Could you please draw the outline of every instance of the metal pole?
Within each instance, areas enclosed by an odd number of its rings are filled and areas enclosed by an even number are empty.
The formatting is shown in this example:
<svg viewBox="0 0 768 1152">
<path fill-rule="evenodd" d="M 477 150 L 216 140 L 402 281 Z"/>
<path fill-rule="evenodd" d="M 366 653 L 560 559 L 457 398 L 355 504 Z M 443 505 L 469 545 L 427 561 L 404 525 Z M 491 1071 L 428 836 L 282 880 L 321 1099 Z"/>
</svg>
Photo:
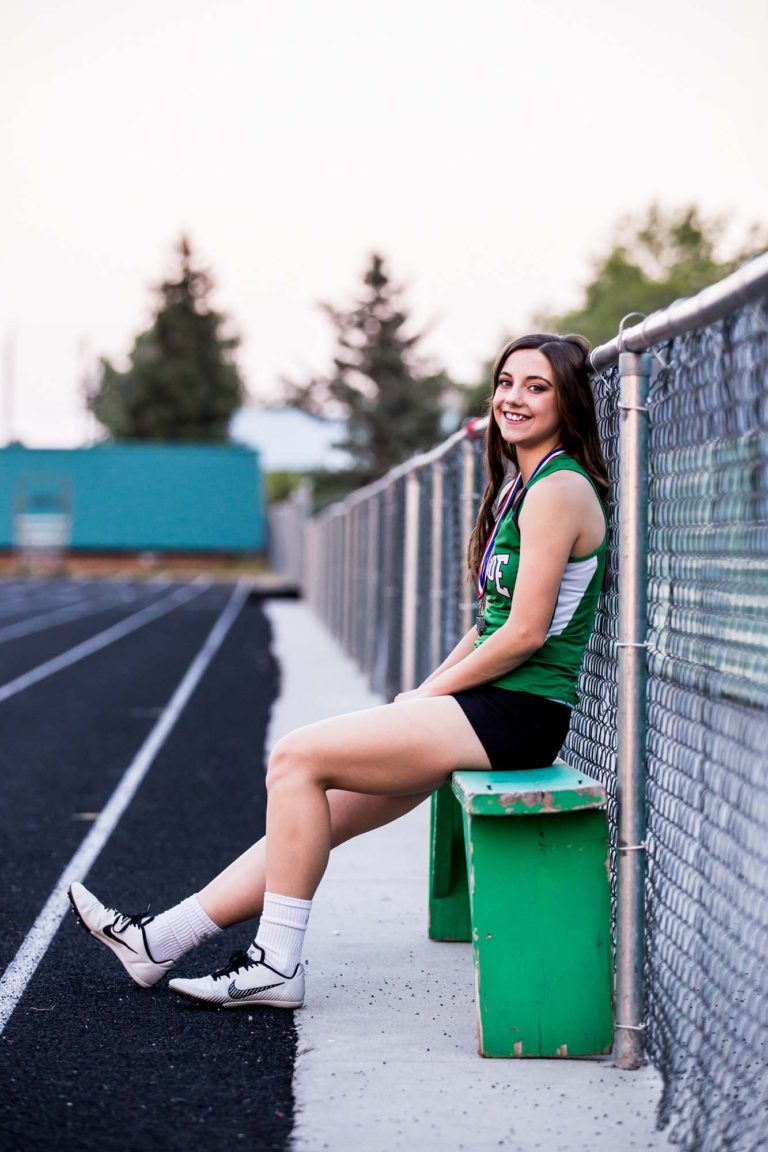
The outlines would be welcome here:
<svg viewBox="0 0 768 1152">
<path fill-rule="evenodd" d="M 462 442 L 463 465 L 462 500 L 462 548 L 461 565 L 464 569 L 464 559 L 475 520 L 475 454 L 471 441 L 467 438 Z M 471 590 L 466 579 L 461 581 L 462 594 L 460 619 L 462 634 L 467 632 L 473 624 L 477 608 L 471 597 Z"/>
<path fill-rule="evenodd" d="M 366 523 L 366 509 L 364 505 L 360 504 L 354 506 L 351 513 L 355 524 L 354 536 L 355 544 L 354 570 L 355 574 L 354 603 L 354 644 L 353 655 L 359 667 L 363 665 L 364 625 L 366 609 L 365 596 L 367 585 L 367 554 L 364 544 L 364 538 Z"/>
<path fill-rule="evenodd" d="M 444 586 L 442 557 L 444 532 L 443 515 L 444 466 L 441 460 L 432 465 L 432 516 L 430 585 L 431 589 L 430 612 L 430 672 L 438 667 L 443 658 L 442 645 L 444 602 Z"/>
<path fill-rule="evenodd" d="M 617 1018 L 615 1038 L 616 1063 L 620 1068 L 635 1069 L 642 1063 L 644 1044 L 644 930 L 646 738 L 648 505 L 648 393 L 652 362 L 650 353 L 621 352 L 619 359 L 620 389 L 619 586 L 618 647 L 618 794 L 619 807 L 617 857 L 618 880 L 617 921 Z"/>
<path fill-rule="evenodd" d="M 341 591 L 342 644 L 346 652 L 350 653 L 351 641 L 352 615 L 352 600 L 351 591 L 354 580 L 352 559 L 353 555 L 353 526 L 349 512 L 346 509 L 342 519 L 344 545 L 343 550 L 344 566 L 343 585 Z"/>
<path fill-rule="evenodd" d="M 367 505 L 369 510 L 366 554 L 368 558 L 369 569 L 366 581 L 366 605 L 365 626 L 366 634 L 364 662 L 363 666 L 372 684 L 375 667 L 376 647 L 376 632 L 380 611 L 382 580 L 379 542 L 380 530 L 380 507 L 383 498 L 379 495 L 374 495 L 368 500 Z"/>
<path fill-rule="evenodd" d="M 341 636 L 341 626 L 339 610 L 339 590 L 342 586 L 343 574 L 342 551 L 343 543 L 342 522 L 341 513 L 334 516 L 331 524 L 333 545 L 332 558 L 332 578 L 329 589 L 329 616 L 331 632 L 340 642 Z"/>
<path fill-rule="evenodd" d="M 363 510 L 362 505 L 355 505 L 351 511 L 353 523 L 353 543 L 354 547 L 353 562 L 354 585 L 353 592 L 353 621 L 352 654 L 359 665 L 361 658 L 361 624 L 363 617 L 362 595 L 366 578 L 365 565 L 366 559 L 364 550 L 362 546 Z"/>
<path fill-rule="evenodd" d="M 302 529 L 303 541 L 302 547 L 304 558 L 304 570 L 302 574 L 302 581 L 301 592 L 305 601 L 317 612 L 316 593 L 316 563 L 313 534 L 313 525 L 311 520 L 305 519 Z"/>
<path fill-rule="evenodd" d="M 342 593 L 344 577 L 344 525 L 343 510 L 334 517 L 334 534 L 336 541 L 336 546 L 334 550 L 334 564 L 336 577 L 331 590 L 332 606 L 332 632 L 341 641 L 343 624 L 343 598 Z"/>
<path fill-rule="evenodd" d="M 326 575 L 326 559 L 321 545 L 320 528 L 317 518 L 313 518 L 310 524 L 310 539 L 312 543 L 313 563 L 313 583 L 312 606 L 320 618 L 324 622 L 324 590 Z"/>
<path fill-rule="evenodd" d="M 323 536 L 324 542 L 325 569 L 324 594 L 324 618 L 326 625 L 329 629 L 333 629 L 333 590 L 337 584 L 336 561 L 336 555 L 334 549 L 328 545 L 335 540 L 336 530 L 335 518 L 329 518 L 326 522 Z"/>
<path fill-rule="evenodd" d="M 355 656 L 356 634 L 357 600 L 358 583 L 357 576 L 358 551 L 357 544 L 358 529 L 357 514 L 357 509 L 354 505 L 347 511 L 346 518 L 348 535 L 347 540 L 347 582 L 345 590 L 345 597 L 347 601 L 347 627 L 346 650 L 353 657 Z"/>
<path fill-rule="evenodd" d="M 380 682 L 375 685 L 375 690 L 388 696 L 395 694 L 392 671 L 394 660 L 392 652 L 395 640 L 394 614 L 394 572 L 396 545 L 394 527 L 395 511 L 394 507 L 395 489 L 393 484 L 383 490 L 381 551 L 383 558 L 382 633 L 383 637 L 383 650 L 381 658 L 382 673 Z"/>
<path fill-rule="evenodd" d="M 402 655 L 401 690 L 408 691 L 416 687 L 416 644 L 417 610 L 418 554 L 420 499 L 420 478 L 418 472 L 412 470 L 406 478 L 405 503 L 405 536 L 403 554 L 403 598 L 401 651 Z"/>
</svg>

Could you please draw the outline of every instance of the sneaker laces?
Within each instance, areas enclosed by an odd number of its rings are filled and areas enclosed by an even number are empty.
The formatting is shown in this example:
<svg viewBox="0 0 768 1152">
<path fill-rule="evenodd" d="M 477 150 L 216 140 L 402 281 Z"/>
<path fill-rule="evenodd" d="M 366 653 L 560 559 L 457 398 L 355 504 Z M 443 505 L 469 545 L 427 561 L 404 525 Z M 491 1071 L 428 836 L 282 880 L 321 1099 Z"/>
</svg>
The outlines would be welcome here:
<svg viewBox="0 0 768 1152">
<path fill-rule="evenodd" d="M 211 979 L 218 980 L 234 974 L 243 969 L 247 969 L 258 964 L 258 962 L 246 952 L 241 949 L 231 954 L 228 964 L 224 968 L 214 971 L 211 975 Z"/>
<path fill-rule="evenodd" d="M 148 908 L 144 912 L 133 914 L 123 914 L 114 909 L 109 909 L 110 913 L 114 913 L 114 919 L 112 923 L 113 930 L 122 933 L 130 926 L 141 928 L 154 919 L 154 915 L 150 914 Z"/>
</svg>

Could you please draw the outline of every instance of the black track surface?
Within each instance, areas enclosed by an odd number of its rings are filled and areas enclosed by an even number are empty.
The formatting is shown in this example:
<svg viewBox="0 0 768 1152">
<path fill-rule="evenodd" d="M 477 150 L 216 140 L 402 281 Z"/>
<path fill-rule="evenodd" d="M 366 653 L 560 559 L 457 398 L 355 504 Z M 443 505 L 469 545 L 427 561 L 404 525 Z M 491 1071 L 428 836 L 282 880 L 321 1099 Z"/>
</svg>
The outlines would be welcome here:
<svg viewBox="0 0 768 1152">
<path fill-rule="evenodd" d="M 286 1149 L 292 1125 L 291 1081 L 296 1042 L 291 1013 L 268 1008 L 254 1013 L 204 1010 L 171 994 L 164 985 L 145 991 L 132 984 L 115 958 L 67 916 L 0 1039 L 0 1150 L 177 1149 Z M 0 769 L 0 864 L 2 868 L 0 962 L 10 961 L 63 869 L 91 826 L 87 814 L 99 811 L 142 744 L 221 612 L 232 590 L 216 586 L 159 620 L 1 704 L 2 762 Z M 270 710 L 278 689 L 278 670 L 270 649 L 269 624 L 259 604 L 247 602 L 85 882 L 104 900 L 126 912 L 163 909 L 196 890 L 264 831 L 264 744 Z M 230 931 L 179 962 L 179 975 L 210 972 L 253 936 L 254 923 Z M 66 635 L 74 643 L 105 625 L 102 616 Z M 12 678 L 2 673 L 4 646 L 0 646 L 0 683 Z M 27 655 L 42 651 L 30 635 Z"/>
<path fill-rule="evenodd" d="M 93 637 L 152 604 L 160 602 L 173 592 L 173 588 L 141 592 L 134 598 L 116 603 L 111 596 L 109 600 L 94 596 L 94 606 L 99 606 L 99 611 L 89 615 L 51 625 L 47 628 L 16 639 L 4 641 L 0 638 L 0 683 L 5 684 L 40 664 L 51 659 Z M 20 624 L 22 617 L 15 616 L 11 622 L 15 625 Z M 39 610 L 27 614 L 31 620 L 40 614 Z"/>
</svg>

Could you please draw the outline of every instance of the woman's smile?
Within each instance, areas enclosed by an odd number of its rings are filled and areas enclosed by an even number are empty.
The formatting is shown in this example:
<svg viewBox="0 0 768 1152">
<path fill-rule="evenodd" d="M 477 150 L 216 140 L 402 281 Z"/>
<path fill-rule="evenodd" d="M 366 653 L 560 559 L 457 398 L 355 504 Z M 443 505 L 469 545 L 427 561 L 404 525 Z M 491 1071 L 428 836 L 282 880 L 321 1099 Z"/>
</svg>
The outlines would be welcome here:
<svg viewBox="0 0 768 1152">
<path fill-rule="evenodd" d="M 494 418 L 503 438 L 518 447 L 527 446 L 527 437 L 532 436 L 536 445 L 547 445 L 550 440 L 557 442 L 561 423 L 552 368 L 546 357 L 536 349 L 519 349 L 510 354 L 499 373 L 492 404 Z"/>
</svg>

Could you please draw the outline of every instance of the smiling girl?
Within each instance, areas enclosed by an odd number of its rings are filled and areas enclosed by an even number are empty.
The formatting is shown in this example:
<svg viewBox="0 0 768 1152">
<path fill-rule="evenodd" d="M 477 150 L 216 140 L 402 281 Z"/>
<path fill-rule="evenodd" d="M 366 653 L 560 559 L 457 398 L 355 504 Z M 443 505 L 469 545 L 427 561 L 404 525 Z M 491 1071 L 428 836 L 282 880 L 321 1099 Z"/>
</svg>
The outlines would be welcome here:
<svg viewBox="0 0 768 1152">
<path fill-rule="evenodd" d="M 221 1007 L 300 1007 L 304 998 L 303 942 L 312 900 L 333 846 L 399 817 L 423 801 L 456 769 L 540 768 L 552 762 L 565 739 L 584 650 L 592 629 L 605 565 L 607 525 L 603 505 L 608 486 L 587 370 L 588 343 L 583 337 L 535 334 L 507 343 L 495 364 L 487 442 L 488 482 L 469 547 L 469 567 L 481 600 L 478 620 L 443 663 L 415 690 L 399 694 L 394 703 L 300 728 L 277 743 L 268 762 L 267 834 L 200 891 L 160 916 L 126 916 L 106 906 L 80 884 L 73 884 L 69 895 L 78 918 L 92 935 L 112 949 L 135 981 L 146 988 L 158 982 L 183 954 L 225 927 L 260 914 L 259 932 L 247 952 L 236 953 L 226 967 L 205 977 L 172 980 L 169 987 L 184 996 Z M 511 465 L 515 481 L 504 485 Z"/>
</svg>

